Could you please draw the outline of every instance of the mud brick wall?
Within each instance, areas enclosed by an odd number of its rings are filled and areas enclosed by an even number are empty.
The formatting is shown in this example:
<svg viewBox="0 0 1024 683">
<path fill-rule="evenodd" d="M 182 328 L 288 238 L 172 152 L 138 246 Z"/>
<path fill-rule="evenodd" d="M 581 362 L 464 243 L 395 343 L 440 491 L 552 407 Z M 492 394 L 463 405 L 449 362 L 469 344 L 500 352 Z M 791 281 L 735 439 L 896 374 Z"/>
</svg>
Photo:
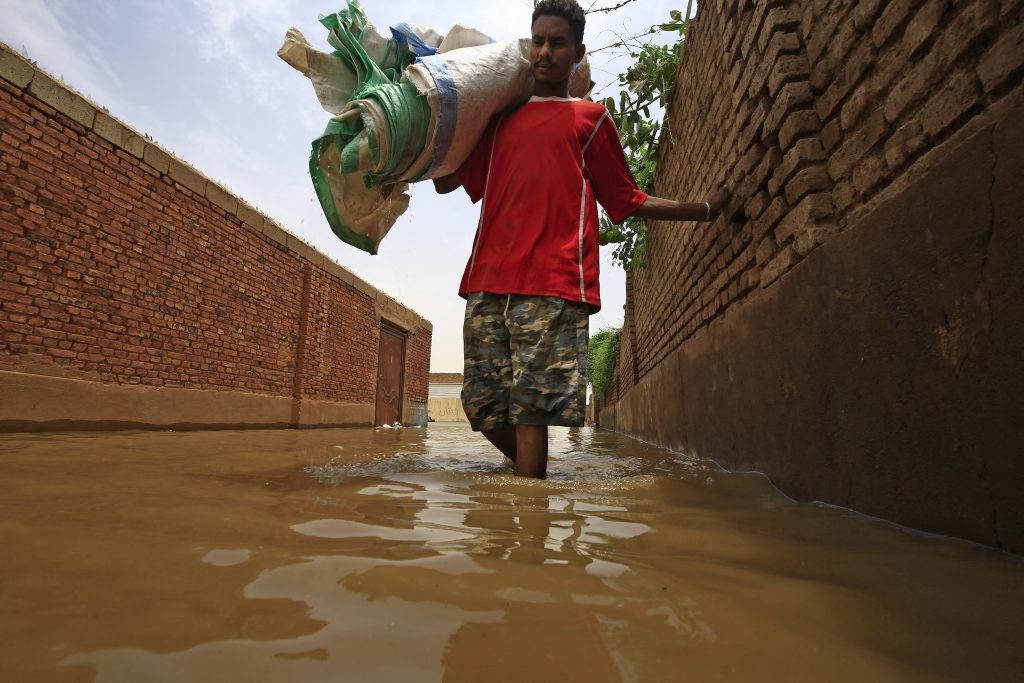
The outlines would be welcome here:
<svg viewBox="0 0 1024 683">
<path fill-rule="evenodd" d="M 1024 385 L 1024 369 L 1014 349 L 1022 343 L 1021 279 L 1012 263 L 1020 262 L 1023 39 L 1021 0 L 723 0 L 701 4 L 687 37 L 663 136 L 656 194 L 698 201 L 717 182 L 726 182 L 734 193 L 724 216 L 710 224 L 652 224 L 646 265 L 631 276 L 616 401 L 607 401 L 601 424 L 718 460 L 728 466 L 762 470 L 794 496 L 832 502 L 922 528 L 1023 550 L 1024 508 L 1004 483 L 1024 484 L 1024 436 L 1012 415 Z"/>
<path fill-rule="evenodd" d="M 225 426 L 369 424 L 373 421 L 379 334 L 382 319 L 407 331 L 406 403 L 426 401 L 431 324 L 309 247 L 241 200 L 15 54 L 0 45 L 0 332 L 1 429 L 97 426 Z"/>
<path fill-rule="evenodd" d="M 426 425 L 428 416 L 427 410 L 431 346 L 431 329 L 418 328 L 407 338 L 406 361 L 404 376 L 403 396 L 405 404 L 403 418 L 405 424 Z"/>
</svg>

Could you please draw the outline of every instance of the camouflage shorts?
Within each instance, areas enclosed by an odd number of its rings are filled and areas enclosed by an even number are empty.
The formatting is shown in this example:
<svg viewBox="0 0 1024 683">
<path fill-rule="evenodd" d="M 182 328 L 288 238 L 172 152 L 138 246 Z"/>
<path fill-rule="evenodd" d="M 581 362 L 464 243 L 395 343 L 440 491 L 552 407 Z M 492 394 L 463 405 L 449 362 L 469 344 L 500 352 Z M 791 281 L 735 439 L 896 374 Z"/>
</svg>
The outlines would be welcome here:
<svg viewBox="0 0 1024 683">
<path fill-rule="evenodd" d="M 506 424 L 527 424 L 569 426 L 583 426 L 585 413 L 587 372 L 588 310 L 585 304 L 552 297 L 496 294 L 473 292 L 468 297 L 464 326 L 464 344 L 465 362 L 462 401 L 473 430 L 489 429 Z"/>
</svg>

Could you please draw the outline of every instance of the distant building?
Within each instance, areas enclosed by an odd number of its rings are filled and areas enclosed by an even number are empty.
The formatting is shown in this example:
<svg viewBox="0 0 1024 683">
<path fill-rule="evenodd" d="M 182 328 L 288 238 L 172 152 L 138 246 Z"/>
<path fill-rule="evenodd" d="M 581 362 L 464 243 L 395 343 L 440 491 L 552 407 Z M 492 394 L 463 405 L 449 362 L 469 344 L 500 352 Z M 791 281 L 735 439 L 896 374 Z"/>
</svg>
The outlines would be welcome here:
<svg viewBox="0 0 1024 683">
<path fill-rule="evenodd" d="M 429 422 L 468 422 L 468 419 L 462 407 L 461 396 L 463 377 L 462 373 L 430 373 L 429 376 L 427 409 Z"/>
<path fill-rule="evenodd" d="M 464 379 L 462 373 L 429 373 L 428 397 L 447 398 L 453 397 L 457 398 L 461 396 L 461 392 Z"/>
</svg>

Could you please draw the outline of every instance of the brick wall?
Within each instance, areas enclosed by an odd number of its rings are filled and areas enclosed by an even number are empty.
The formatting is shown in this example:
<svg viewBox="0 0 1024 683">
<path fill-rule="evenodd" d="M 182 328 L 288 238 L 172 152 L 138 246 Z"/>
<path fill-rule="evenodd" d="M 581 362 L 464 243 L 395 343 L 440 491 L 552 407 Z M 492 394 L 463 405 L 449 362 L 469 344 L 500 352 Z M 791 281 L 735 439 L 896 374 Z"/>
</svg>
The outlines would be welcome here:
<svg viewBox="0 0 1024 683">
<path fill-rule="evenodd" d="M 643 376 L 700 329 L 755 290 L 768 287 L 815 248 L 856 221 L 883 190 L 897 179 L 926 151 L 948 139 L 966 121 L 1019 86 L 1024 49 L 1020 0 L 726 0 L 702 5 L 689 35 L 668 114 L 656 193 L 699 200 L 715 182 L 726 181 L 734 193 L 728 213 L 713 225 L 653 224 L 647 267 L 632 278 L 639 297 L 629 324 L 636 325 L 639 376 Z"/>
<path fill-rule="evenodd" d="M 242 201 L 0 45 L 0 344 L 0 371 L 110 385 L 285 398 L 291 414 L 272 418 L 272 423 L 311 424 L 366 423 L 372 420 L 381 319 L 409 331 L 404 393 L 408 402 L 426 402 L 431 325 L 297 239 Z M 24 426 L 32 422 L 76 421 L 74 410 L 49 412 L 49 419 L 34 419 L 29 405 L 9 393 L 0 423 Z M 130 400 L 120 419 L 100 422 L 147 422 L 131 415 Z M 153 392 L 132 395 L 135 400 L 158 400 Z M 235 424 L 229 414 L 211 421 Z M 311 414 L 302 403 L 318 405 Z"/>
<path fill-rule="evenodd" d="M 696 452 L 736 467 L 760 469 L 793 494 L 842 504 L 924 528 L 1024 549 L 1024 512 L 1000 482 L 1024 483 L 1022 466 L 1013 464 L 1024 443 L 1015 419 L 995 420 L 1018 404 L 1024 370 L 1018 357 L 1024 334 L 1019 304 L 1021 244 L 1021 156 L 1024 53 L 1021 0 L 723 0 L 702 3 L 688 34 L 662 140 L 656 195 L 699 201 L 717 182 L 727 182 L 734 196 L 716 223 L 652 223 L 646 266 L 631 275 L 615 396 L 607 396 L 601 422 L 652 441 Z M 947 467 L 947 479 L 915 467 Z M 905 490 L 913 477 L 921 488 L 912 496 Z"/>
<path fill-rule="evenodd" d="M 405 399 L 405 422 L 425 425 L 427 421 L 427 407 L 429 380 L 429 369 L 431 350 L 431 328 L 424 328 L 420 327 L 407 338 L 406 361 L 404 379 L 403 395 Z"/>
</svg>

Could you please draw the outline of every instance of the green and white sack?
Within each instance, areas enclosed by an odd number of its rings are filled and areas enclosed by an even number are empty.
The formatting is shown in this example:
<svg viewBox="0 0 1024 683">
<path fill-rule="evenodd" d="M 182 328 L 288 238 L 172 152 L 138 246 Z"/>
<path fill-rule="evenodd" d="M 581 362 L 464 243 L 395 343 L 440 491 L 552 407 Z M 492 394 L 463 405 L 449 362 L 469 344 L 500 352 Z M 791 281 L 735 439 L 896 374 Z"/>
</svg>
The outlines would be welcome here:
<svg viewBox="0 0 1024 683">
<path fill-rule="evenodd" d="M 427 28 L 403 25 L 391 29 L 396 38 L 384 40 L 368 20 L 356 0 L 349 0 L 346 9 L 321 18 L 334 53 L 316 51 L 297 30 L 291 28 L 278 55 L 310 79 L 321 105 L 334 115 L 323 134 L 313 142 L 309 168 L 314 188 L 331 228 L 341 240 L 374 254 L 380 242 L 409 205 L 408 183 L 454 173 L 475 145 L 493 114 L 526 99 L 532 88 L 527 41 L 482 45 L 491 40 L 476 30 L 458 24 L 444 37 Z"/>
</svg>

